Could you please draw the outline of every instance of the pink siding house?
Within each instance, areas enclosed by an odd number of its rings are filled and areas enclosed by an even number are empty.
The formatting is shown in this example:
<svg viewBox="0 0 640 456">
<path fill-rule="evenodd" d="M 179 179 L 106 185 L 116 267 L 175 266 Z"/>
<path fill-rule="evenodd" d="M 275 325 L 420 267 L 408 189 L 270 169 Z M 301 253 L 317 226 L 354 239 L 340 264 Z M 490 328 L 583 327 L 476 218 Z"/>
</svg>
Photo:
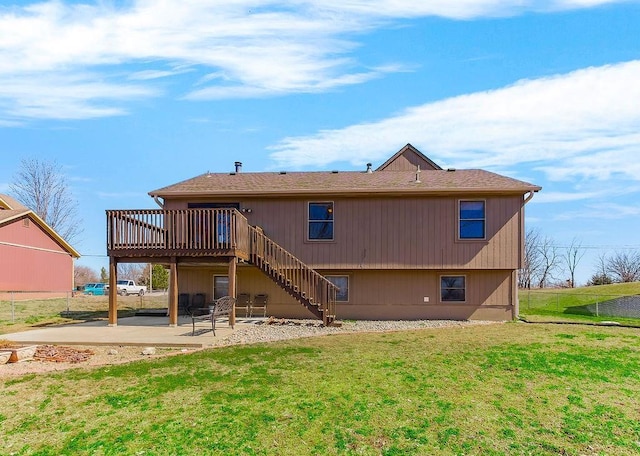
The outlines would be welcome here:
<svg viewBox="0 0 640 456">
<path fill-rule="evenodd" d="M 81 255 L 63 239 L 36 214 L 11 197 L 0 194 L 0 291 L 41 292 L 70 292 L 73 288 L 74 259 Z"/>
</svg>

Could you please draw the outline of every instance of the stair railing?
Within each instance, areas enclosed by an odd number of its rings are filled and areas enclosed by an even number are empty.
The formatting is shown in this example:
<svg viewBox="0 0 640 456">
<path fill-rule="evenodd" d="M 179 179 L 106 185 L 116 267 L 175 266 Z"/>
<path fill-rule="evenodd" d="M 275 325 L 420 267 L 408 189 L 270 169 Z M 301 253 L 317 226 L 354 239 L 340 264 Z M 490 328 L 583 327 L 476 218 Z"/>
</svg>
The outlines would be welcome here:
<svg viewBox="0 0 640 456">
<path fill-rule="evenodd" d="M 318 310 L 324 324 L 329 325 L 335 318 L 335 311 L 337 287 L 323 276 L 308 266 L 288 251 L 266 236 L 259 227 L 249 226 L 250 240 L 250 255 L 252 262 L 282 286 L 292 292 L 313 312 L 314 308 Z"/>
</svg>

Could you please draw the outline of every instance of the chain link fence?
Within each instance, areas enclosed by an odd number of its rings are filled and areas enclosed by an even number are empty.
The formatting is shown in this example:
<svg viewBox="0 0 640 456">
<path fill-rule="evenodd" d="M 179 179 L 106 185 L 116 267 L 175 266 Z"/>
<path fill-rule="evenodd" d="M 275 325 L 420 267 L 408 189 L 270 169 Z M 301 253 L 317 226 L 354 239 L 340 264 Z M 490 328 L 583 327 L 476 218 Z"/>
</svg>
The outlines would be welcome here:
<svg viewBox="0 0 640 456">
<path fill-rule="evenodd" d="M 640 318 L 640 295 L 589 294 L 583 293 L 574 293 L 566 291 L 540 290 L 520 290 L 520 313 L 526 313 L 551 312 L 556 313 L 602 317 L 615 317 Z"/>
<path fill-rule="evenodd" d="M 0 330 L 3 326 L 23 323 L 34 326 L 60 322 L 66 320 L 86 320 L 108 318 L 108 296 L 95 296 L 85 295 L 79 291 L 62 292 L 40 291 L 36 292 L 0 291 Z M 168 309 L 168 293 L 164 291 L 158 291 L 139 296 L 117 296 L 119 316 L 135 315 L 137 312 L 154 309 Z"/>
</svg>

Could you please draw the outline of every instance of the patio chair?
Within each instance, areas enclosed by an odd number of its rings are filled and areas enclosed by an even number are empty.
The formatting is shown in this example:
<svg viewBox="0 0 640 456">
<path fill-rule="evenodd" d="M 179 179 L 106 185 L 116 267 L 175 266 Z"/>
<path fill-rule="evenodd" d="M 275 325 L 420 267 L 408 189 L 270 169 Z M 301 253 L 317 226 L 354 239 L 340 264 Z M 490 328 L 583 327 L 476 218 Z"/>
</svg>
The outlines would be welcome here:
<svg viewBox="0 0 640 456">
<path fill-rule="evenodd" d="M 212 332 L 215 337 L 215 326 L 217 318 L 225 316 L 229 317 L 233 311 L 236 301 L 234 298 L 228 296 L 224 296 L 215 301 L 209 308 L 209 313 L 202 315 L 192 315 L 192 336 L 195 336 L 195 323 L 199 321 L 205 321 L 210 320 L 212 325 Z M 233 330 L 234 326 L 229 318 L 229 324 Z"/>
<path fill-rule="evenodd" d="M 266 311 L 268 299 L 268 294 L 256 294 L 251 304 L 250 311 L 250 317 L 254 317 L 254 311 L 257 309 L 258 313 L 262 312 L 262 316 L 266 318 Z"/>
<path fill-rule="evenodd" d="M 180 293 L 178 297 L 178 315 L 186 315 L 188 314 L 188 310 L 190 303 L 190 295 L 187 293 Z"/>
<path fill-rule="evenodd" d="M 236 310 L 240 309 L 244 309 L 244 317 L 250 317 L 251 297 L 249 293 L 241 293 L 237 295 L 236 306 Z"/>
</svg>

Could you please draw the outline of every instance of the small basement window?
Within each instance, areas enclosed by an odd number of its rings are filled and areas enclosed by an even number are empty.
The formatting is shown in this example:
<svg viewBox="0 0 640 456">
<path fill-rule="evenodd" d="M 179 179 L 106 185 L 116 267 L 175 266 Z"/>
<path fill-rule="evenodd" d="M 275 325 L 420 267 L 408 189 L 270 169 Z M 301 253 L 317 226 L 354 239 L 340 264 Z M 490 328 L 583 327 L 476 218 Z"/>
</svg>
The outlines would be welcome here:
<svg viewBox="0 0 640 456">
<path fill-rule="evenodd" d="M 338 289 L 336 295 L 336 302 L 349 302 L 349 277 L 346 275 L 326 275 L 327 280 L 334 284 Z"/>
<path fill-rule="evenodd" d="M 466 301 L 466 276 L 441 276 L 440 282 L 441 302 L 462 302 Z"/>
</svg>

